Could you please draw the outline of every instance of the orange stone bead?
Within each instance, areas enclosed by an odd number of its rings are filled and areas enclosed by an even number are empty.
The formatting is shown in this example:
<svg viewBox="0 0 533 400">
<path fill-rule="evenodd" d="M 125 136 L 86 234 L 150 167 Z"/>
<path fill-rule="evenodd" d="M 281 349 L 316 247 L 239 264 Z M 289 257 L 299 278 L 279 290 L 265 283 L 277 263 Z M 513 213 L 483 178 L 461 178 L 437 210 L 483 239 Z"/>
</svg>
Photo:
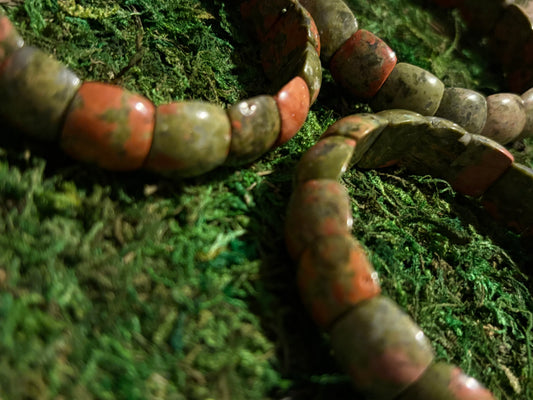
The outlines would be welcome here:
<svg viewBox="0 0 533 400">
<path fill-rule="evenodd" d="M 90 82 L 82 85 L 69 108 L 61 137 L 61 146 L 65 152 L 74 158 L 86 162 L 94 163 L 105 169 L 122 171 L 139 169 L 143 164 L 151 147 L 155 117 L 155 107 L 150 101 L 141 96 L 137 95 L 117 86 L 94 82 Z"/>
<path fill-rule="evenodd" d="M 309 90 L 304 80 L 300 77 L 295 77 L 288 83 L 276 94 L 275 99 L 277 103 L 281 119 L 281 132 L 275 145 L 280 145 L 285 143 L 293 137 L 300 129 L 303 125 L 309 112 L 310 100 Z"/>
</svg>

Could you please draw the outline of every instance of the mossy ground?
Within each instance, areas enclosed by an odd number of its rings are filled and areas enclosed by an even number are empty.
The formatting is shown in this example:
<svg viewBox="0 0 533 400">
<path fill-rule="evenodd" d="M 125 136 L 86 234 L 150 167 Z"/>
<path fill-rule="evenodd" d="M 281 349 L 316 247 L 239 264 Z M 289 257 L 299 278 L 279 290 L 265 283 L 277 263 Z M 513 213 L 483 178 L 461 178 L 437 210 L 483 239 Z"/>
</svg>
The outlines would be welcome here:
<svg viewBox="0 0 533 400">
<path fill-rule="evenodd" d="M 277 398 L 310 399 L 354 398 L 346 378 L 335 369 L 326 341 L 311 324 L 298 299 L 294 283 L 294 266 L 283 248 L 282 227 L 295 163 L 330 123 L 342 116 L 368 108 L 343 95 L 326 74 L 322 92 L 298 138 L 251 165 L 240 169 L 223 168 L 200 178 L 174 183 L 146 173 L 110 173 L 71 161 L 55 147 L 37 143 L 2 124 L 0 148 L 0 400 L 37 399 L 253 399 Z M 353 197 L 354 235 L 364 243 L 381 276 L 384 290 L 413 316 L 433 342 L 439 359 L 459 364 L 468 373 L 480 379 L 502 399 L 529 399 L 533 397 L 532 322 L 531 284 L 518 268 L 531 268 L 531 255 L 519 239 L 490 220 L 476 202 L 455 194 L 444 181 L 392 171 L 351 171 L 343 179 Z M 243 28 L 233 2 L 214 0 L 20 0 L 0 1 L 27 41 L 58 57 L 85 79 L 113 82 L 145 95 L 158 104 L 179 99 L 207 100 L 226 107 L 239 99 L 266 92 L 268 84 L 262 76 L 256 47 Z M 349 1 L 362 26 L 382 36 L 397 52 L 400 59 L 431 69 L 449 85 L 478 88 L 488 94 L 504 87 L 485 47 L 467 31 L 455 13 L 442 12 L 419 0 Z M 532 166 L 531 141 L 514 150 L 518 159 Z"/>
</svg>

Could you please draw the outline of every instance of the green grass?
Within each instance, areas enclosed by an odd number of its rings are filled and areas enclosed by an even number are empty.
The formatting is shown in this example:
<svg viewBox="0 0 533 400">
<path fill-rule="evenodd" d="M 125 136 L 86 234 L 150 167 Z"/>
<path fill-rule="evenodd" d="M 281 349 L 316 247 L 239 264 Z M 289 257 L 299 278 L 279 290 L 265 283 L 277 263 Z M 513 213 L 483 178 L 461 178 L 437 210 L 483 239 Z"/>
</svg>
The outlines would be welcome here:
<svg viewBox="0 0 533 400">
<path fill-rule="evenodd" d="M 298 299 L 294 282 L 295 269 L 283 246 L 282 229 L 295 163 L 330 123 L 342 116 L 368 108 L 341 93 L 326 72 L 323 89 L 301 133 L 294 140 L 243 169 L 224 168 L 195 179 L 173 182 L 145 173 L 110 173 L 69 160 L 55 147 L 35 142 L 3 125 L 0 148 L 0 399 L 258 399 L 291 397 L 295 399 L 354 399 L 346 378 L 335 367 L 325 338 L 314 328 Z M 528 399 L 533 396 L 532 319 L 531 283 L 518 269 L 531 266 L 531 255 L 517 237 L 491 221 L 476 202 L 455 194 L 444 181 L 409 175 L 400 170 L 348 172 L 343 179 L 353 197 L 354 234 L 366 246 L 382 280 L 384 291 L 415 317 L 434 344 L 438 359 L 454 362 L 489 386 L 500 399 Z M 66 63 L 85 79 L 113 82 L 143 94 L 158 104 L 180 99 L 201 99 L 227 106 L 242 98 L 269 91 L 258 62 L 257 48 L 244 30 L 233 2 L 181 0 L 155 2 L 148 0 L 28 0 L 13 7 L 3 6 L 29 43 L 39 46 Z M 480 48 L 455 13 L 442 12 L 416 0 L 350 1 L 361 25 L 386 39 L 402 59 L 432 70 L 449 85 L 481 88 L 487 95 L 503 87 L 485 46 Z M 514 152 L 521 161 L 532 165 L 531 141 Z"/>
</svg>

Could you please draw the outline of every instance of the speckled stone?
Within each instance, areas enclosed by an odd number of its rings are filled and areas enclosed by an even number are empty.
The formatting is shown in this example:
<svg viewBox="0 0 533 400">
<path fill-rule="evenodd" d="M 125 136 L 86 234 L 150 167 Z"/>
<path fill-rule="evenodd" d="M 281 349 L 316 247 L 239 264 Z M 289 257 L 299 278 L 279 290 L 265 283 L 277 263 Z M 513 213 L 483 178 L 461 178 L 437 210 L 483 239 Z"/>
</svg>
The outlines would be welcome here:
<svg viewBox="0 0 533 400">
<path fill-rule="evenodd" d="M 377 275 L 361 245 L 349 235 L 338 235 L 318 238 L 315 242 L 304 251 L 300 259 L 297 280 L 302 300 L 317 325 L 326 330 L 334 321 L 351 308 L 362 301 L 375 297 L 381 292 Z"/>
<path fill-rule="evenodd" d="M 355 141 L 356 145 L 350 164 L 351 165 L 358 163 L 383 130 L 389 123 L 387 119 L 378 116 L 374 114 L 363 114 L 356 114 L 345 117 L 339 120 L 330 126 L 322 136 L 322 138 L 335 136 L 339 136 L 351 139 Z"/>
<path fill-rule="evenodd" d="M 456 123 L 461 126 L 469 132 L 475 134 L 479 134 L 485 125 L 487 117 L 487 103 L 485 97 L 481 94 L 473 90 L 461 88 L 445 88 L 442 100 L 438 109 L 435 115 L 447 119 Z"/>
<path fill-rule="evenodd" d="M 514 230 L 527 236 L 533 236 L 533 170 L 523 165 L 514 163 L 486 192 L 482 198 L 483 205 L 493 217 Z"/>
<path fill-rule="evenodd" d="M 397 61 L 394 51 L 382 40 L 371 32 L 360 29 L 349 38 L 336 53 L 332 59 L 330 65 L 330 69 L 333 77 L 337 83 L 347 90 L 353 95 L 359 98 L 370 98 L 374 96 L 384 83 L 391 73 Z"/>
<path fill-rule="evenodd" d="M 276 101 L 272 96 L 260 96 L 242 101 L 232 106 L 228 111 L 232 129 L 230 150 L 227 159 L 225 163 L 229 165 L 242 165 L 254 161 L 270 149 L 276 141 L 279 135 L 281 123 Z"/>
<path fill-rule="evenodd" d="M 495 400 L 494 396 L 475 379 L 464 374 L 461 369 L 453 365 L 440 362 L 431 365 L 420 378 L 402 393 L 396 400 Z"/>
<path fill-rule="evenodd" d="M 356 306 L 336 323 L 331 330 L 331 342 L 335 356 L 340 365 L 349 376 L 356 389 L 369 399 L 378 400 L 392 400 L 422 375 L 433 359 L 433 352 L 430 344 L 421 330 L 393 301 L 381 296 L 377 296 Z"/>
<path fill-rule="evenodd" d="M 289 253 L 294 260 L 299 260 L 301 254 L 307 246 L 315 242 L 318 237 L 349 234 L 352 226 L 352 217 L 348 194 L 343 185 L 334 180 L 324 179 L 326 180 L 311 180 L 297 186 L 292 194 L 288 206 L 287 216 L 285 224 L 285 240 Z"/>
<path fill-rule="evenodd" d="M 406 63 L 398 63 L 393 70 L 387 80 L 370 103 L 374 111 L 390 109 L 403 109 L 413 111 L 428 116 L 434 115 L 440 104 L 444 91 L 444 84 L 435 76 L 422 68 Z"/>
<path fill-rule="evenodd" d="M 143 165 L 152 144 L 155 115 L 155 106 L 147 99 L 117 86 L 94 82 L 83 84 L 70 105 L 66 117 L 60 141 L 61 148 L 70 156 L 81 161 L 95 164 L 104 169 L 123 171 L 139 169 Z"/>
<path fill-rule="evenodd" d="M 56 141 L 59 135 L 65 112 L 68 106 L 81 84 L 80 79 L 70 70 L 62 64 L 41 51 L 30 46 L 25 46 L 14 52 L 3 64 L 0 71 L 0 113 L 15 126 L 35 138 L 48 141 Z"/>
<path fill-rule="evenodd" d="M 264 41 L 266 35 L 272 27 L 291 5 L 292 1 L 290 0 L 271 0 L 267 1 L 261 0 L 248 0 L 242 2 L 240 6 L 241 15 L 249 27 L 255 31 L 257 37 L 260 41 Z"/>
<path fill-rule="evenodd" d="M 300 77 L 296 77 L 279 90 L 275 97 L 281 119 L 281 129 L 280 134 L 275 144 L 279 146 L 285 143 L 293 137 L 300 129 L 303 125 L 308 115 L 310 103 L 309 90 L 304 80 Z"/>
<path fill-rule="evenodd" d="M 196 176 L 207 172 L 222 164 L 225 160 L 229 152 L 231 136 L 231 127 L 229 119 L 225 111 L 220 107 L 207 103 L 194 101 L 176 102 L 159 106 L 156 111 L 156 122 L 152 147 L 148 156 L 145 166 L 149 170 L 178 178 Z"/>
<path fill-rule="evenodd" d="M 311 14 L 317 25 L 320 36 L 322 46 L 321 57 L 326 66 L 336 52 L 351 35 L 357 31 L 358 27 L 357 21 L 349 7 L 341 0 L 330 0 L 326 1 L 320 0 L 300 0 L 300 2 Z"/>
<path fill-rule="evenodd" d="M 493 0 L 489 1 L 481 0 L 464 0 L 458 3 L 458 7 L 464 19 L 470 27 L 479 33 L 484 34 L 488 34 L 494 27 L 497 21 L 501 16 L 505 8 L 509 4 L 508 0 Z"/>
<path fill-rule="evenodd" d="M 506 144 L 516 139 L 521 133 L 526 123 L 526 115 L 523 101 L 520 96 L 510 93 L 499 93 L 487 97 L 487 107 L 488 105 L 487 121 L 481 133 L 484 136 L 494 140 L 502 144 Z"/>
<path fill-rule="evenodd" d="M 18 33 L 12 24 L 7 16 L 0 15 L 0 66 L 12 53 L 24 46 L 24 41 Z"/>
<path fill-rule="evenodd" d="M 526 115 L 526 123 L 519 138 L 533 137 L 533 88 L 530 89 L 521 95 L 521 99 L 522 98 Z"/>
<path fill-rule="evenodd" d="M 322 139 L 308 150 L 303 156 L 297 166 L 295 176 L 295 182 L 298 183 L 313 179 L 327 179 L 338 180 L 346 170 L 353 154 L 355 145 L 355 140 L 344 137 L 333 136 Z"/>
</svg>

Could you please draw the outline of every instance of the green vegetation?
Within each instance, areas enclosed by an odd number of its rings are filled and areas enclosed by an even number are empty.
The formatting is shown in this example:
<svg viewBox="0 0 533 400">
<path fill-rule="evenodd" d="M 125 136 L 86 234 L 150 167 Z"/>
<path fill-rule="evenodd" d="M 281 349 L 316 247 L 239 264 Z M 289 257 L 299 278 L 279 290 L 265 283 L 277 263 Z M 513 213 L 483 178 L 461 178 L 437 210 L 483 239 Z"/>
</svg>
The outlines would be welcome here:
<svg viewBox="0 0 533 400">
<path fill-rule="evenodd" d="M 173 182 L 145 173 L 111 173 L 74 162 L 62 154 L 59 149 L 24 138 L 20 132 L 3 126 L 0 141 L 0 400 L 35 399 L 255 399 L 278 398 L 311 399 L 354 398 L 346 378 L 335 369 L 325 338 L 313 327 L 298 299 L 294 283 L 294 266 L 283 247 L 282 228 L 295 163 L 331 122 L 342 116 L 368 109 L 343 95 L 326 72 L 323 90 L 298 138 L 244 169 L 223 168 L 196 179 Z M 519 238 L 491 221 L 476 202 L 455 194 L 444 181 L 389 170 L 347 173 L 343 179 L 353 197 L 354 233 L 366 246 L 380 274 L 385 291 L 415 318 L 435 345 L 438 358 L 455 363 L 490 387 L 500 399 L 529 399 L 533 397 L 533 304 L 529 280 L 518 271 L 533 264 Z M 0 2 L 28 42 L 53 54 L 86 79 L 117 83 L 146 96 L 158 104 L 180 99 L 201 99 L 227 106 L 240 99 L 268 91 L 258 60 L 257 47 L 244 30 L 234 3 L 217 0 L 27 0 Z M 397 51 L 400 59 L 431 69 L 448 84 L 480 88 L 488 94 L 502 88 L 498 70 L 491 69 L 487 48 L 479 48 L 456 14 L 443 12 L 416 0 L 349 1 L 361 25 L 383 37 Z M 520 160 L 532 165 L 531 141 L 514 150 Z"/>
</svg>

